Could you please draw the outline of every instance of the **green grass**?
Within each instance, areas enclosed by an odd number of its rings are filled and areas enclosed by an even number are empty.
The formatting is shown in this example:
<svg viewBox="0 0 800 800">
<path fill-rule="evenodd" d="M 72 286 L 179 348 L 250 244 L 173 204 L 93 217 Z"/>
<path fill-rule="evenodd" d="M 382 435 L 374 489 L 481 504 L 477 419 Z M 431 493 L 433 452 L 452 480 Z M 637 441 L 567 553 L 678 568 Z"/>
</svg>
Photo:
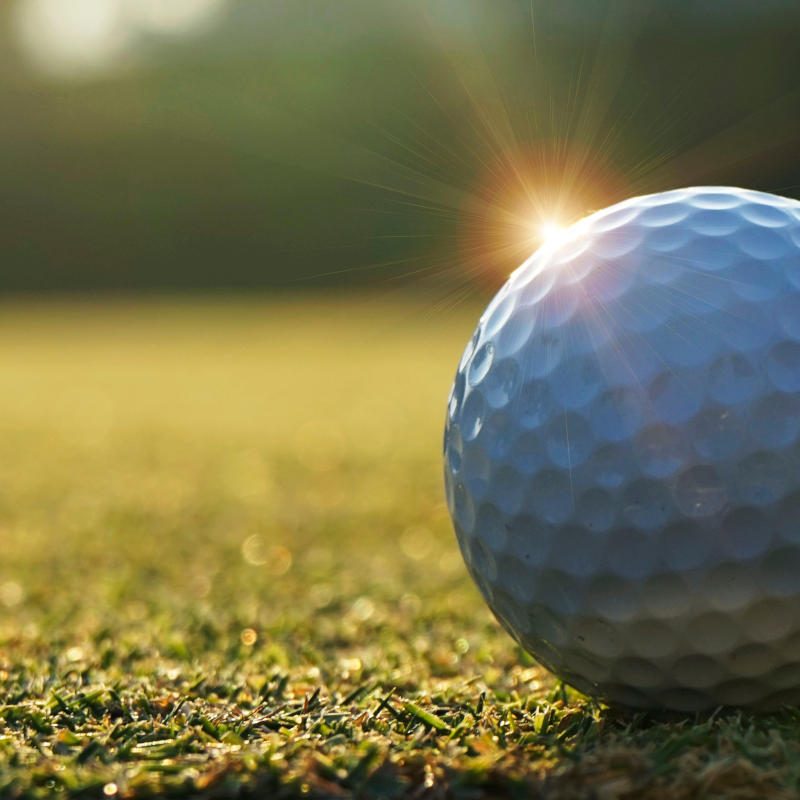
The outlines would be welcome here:
<svg viewBox="0 0 800 800">
<path fill-rule="evenodd" d="M 220 301 L 5 305 L 0 322 L 0 797 L 108 796 L 444 798 L 525 797 L 790 798 L 800 790 L 800 713 L 665 718 L 614 713 L 566 690 L 517 649 L 491 618 L 465 574 L 449 525 L 440 483 L 440 430 L 450 376 L 479 310 L 469 305 L 445 311 L 413 298 L 382 300 L 364 296 L 343 300 Z"/>
</svg>

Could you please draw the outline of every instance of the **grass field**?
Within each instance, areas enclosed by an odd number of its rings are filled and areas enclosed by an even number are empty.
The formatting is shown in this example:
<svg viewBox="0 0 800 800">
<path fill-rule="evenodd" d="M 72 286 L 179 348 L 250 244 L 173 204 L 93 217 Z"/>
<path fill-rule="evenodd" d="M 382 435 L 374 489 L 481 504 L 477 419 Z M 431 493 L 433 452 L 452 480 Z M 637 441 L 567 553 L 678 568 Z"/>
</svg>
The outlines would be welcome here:
<svg viewBox="0 0 800 800">
<path fill-rule="evenodd" d="M 472 304 L 445 309 L 421 299 L 362 297 L 340 300 L 312 299 L 5 304 L 0 318 L 0 797 L 106 796 L 446 798 L 521 797 L 791 798 L 800 790 L 800 711 L 755 717 L 731 713 L 671 718 L 613 713 L 557 685 L 496 626 L 467 578 L 449 524 L 440 486 L 440 427 L 451 374 L 480 309 Z"/>
</svg>

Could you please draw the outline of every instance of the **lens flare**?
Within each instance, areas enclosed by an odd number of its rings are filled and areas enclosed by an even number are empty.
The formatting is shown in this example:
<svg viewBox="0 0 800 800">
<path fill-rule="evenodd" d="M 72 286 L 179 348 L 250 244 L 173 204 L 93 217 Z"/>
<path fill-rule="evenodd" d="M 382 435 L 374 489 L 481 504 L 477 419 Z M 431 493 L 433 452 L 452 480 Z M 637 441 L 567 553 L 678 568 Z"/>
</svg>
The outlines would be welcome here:
<svg viewBox="0 0 800 800">
<path fill-rule="evenodd" d="M 565 240 L 569 235 L 569 227 L 554 220 L 545 220 L 538 225 L 538 232 L 543 245 L 553 245 L 558 244 Z"/>
<path fill-rule="evenodd" d="M 559 246 L 576 234 L 572 224 L 594 210 L 630 194 L 626 179 L 603 153 L 561 140 L 541 140 L 532 145 L 500 153 L 473 185 L 471 195 L 477 201 L 462 209 L 463 218 L 461 255 L 464 272 L 473 280 L 492 288 L 499 286 L 515 268 L 541 246 Z"/>
</svg>

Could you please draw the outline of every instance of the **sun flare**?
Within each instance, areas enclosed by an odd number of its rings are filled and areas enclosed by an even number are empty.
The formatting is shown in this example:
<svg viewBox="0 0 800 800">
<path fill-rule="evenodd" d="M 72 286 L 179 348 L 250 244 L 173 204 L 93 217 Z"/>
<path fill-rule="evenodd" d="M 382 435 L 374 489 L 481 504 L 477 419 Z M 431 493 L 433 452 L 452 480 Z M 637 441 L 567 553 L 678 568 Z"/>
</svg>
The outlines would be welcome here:
<svg viewBox="0 0 800 800">
<path fill-rule="evenodd" d="M 547 220 L 539 224 L 538 229 L 538 235 L 543 245 L 552 245 L 557 244 L 565 240 L 569 234 L 569 227 L 560 223 L 555 220 Z"/>
</svg>

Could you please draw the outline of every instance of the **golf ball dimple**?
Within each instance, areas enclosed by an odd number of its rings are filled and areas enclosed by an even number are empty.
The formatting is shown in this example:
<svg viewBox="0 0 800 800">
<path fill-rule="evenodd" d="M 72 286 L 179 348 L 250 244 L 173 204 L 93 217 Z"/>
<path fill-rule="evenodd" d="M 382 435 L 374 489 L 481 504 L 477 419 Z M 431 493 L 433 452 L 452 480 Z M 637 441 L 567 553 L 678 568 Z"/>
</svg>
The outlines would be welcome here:
<svg viewBox="0 0 800 800">
<path fill-rule="evenodd" d="M 448 403 L 444 441 L 446 494 L 458 541 L 472 577 L 503 627 L 547 668 L 583 692 L 627 706 L 696 711 L 726 704 L 768 709 L 800 700 L 800 202 L 764 193 L 725 187 L 698 187 L 633 198 L 585 218 L 541 248 L 515 272 L 488 307 L 462 357 Z"/>
</svg>

